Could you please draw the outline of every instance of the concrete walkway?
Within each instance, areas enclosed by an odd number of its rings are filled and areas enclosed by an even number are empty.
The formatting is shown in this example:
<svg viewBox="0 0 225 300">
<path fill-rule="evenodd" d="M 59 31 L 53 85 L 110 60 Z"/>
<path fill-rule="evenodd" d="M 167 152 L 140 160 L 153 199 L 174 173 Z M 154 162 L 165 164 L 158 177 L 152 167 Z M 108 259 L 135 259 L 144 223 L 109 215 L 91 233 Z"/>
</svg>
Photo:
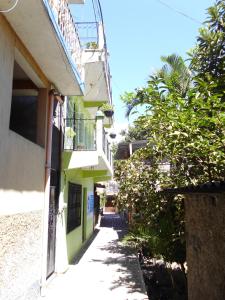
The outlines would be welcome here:
<svg viewBox="0 0 225 300">
<path fill-rule="evenodd" d="M 57 276 L 52 282 L 48 289 L 47 296 L 42 300 L 53 300 L 57 299 L 70 300 L 86 300 L 90 299 L 95 300 L 147 300 L 148 298 L 145 289 L 139 264 L 136 256 L 132 250 L 122 244 L 119 240 L 123 235 L 126 229 L 119 215 L 113 214 L 107 214 L 102 217 L 100 226 L 97 228 L 91 244 L 82 256 L 75 259 L 74 265 L 70 265 L 69 269 L 65 274 Z"/>
</svg>

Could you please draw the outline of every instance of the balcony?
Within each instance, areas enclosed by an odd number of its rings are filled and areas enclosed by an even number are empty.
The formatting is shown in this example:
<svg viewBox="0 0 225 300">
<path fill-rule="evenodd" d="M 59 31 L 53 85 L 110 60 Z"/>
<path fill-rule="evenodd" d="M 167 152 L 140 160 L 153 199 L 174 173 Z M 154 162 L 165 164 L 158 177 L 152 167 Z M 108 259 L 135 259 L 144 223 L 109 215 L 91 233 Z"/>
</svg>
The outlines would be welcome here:
<svg viewBox="0 0 225 300">
<path fill-rule="evenodd" d="M 83 69 L 81 63 L 81 46 L 80 41 L 77 30 L 74 23 L 73 18 L 70 11 L 67 0 L 45 0 L 49 5 L 50 6 L 53 13 L 56 21 L 59 27 L 65 43 L 70 55 L 71 55 L 73 62 L 76 64 L 78 73 L 80 77 L 83 77 Z M 78 2 L 74 2 L 72 3 L 80 3 L 79 1 Z M 71 3 L 73 2 L 69 1 Z"/>
<path fill-rule="evenodd" d="M 65 118 L 64 135 L 63 168 L 68 170 L 80 168 L 87 174 L 91 171 L 92 175 L 93 173 L 99 174 L 99 172 L 105 176 L 111 177 L 113 172 L 112 167 L 113 162 L 112 158 L 112 154 L 109 142 L 107 138 L 107 135 L 103 127 L 103 119 L 104 117 L 101 112 L 98 112 L 96 119 L 89 119 Z M 105 171 L 103 173 L 101 171 Z"/>
<path fill-rule="evenodd" d="M 81 88 L 83 75 L 82 64 L 82 51 L 79 36 L 69 8 L 67 0 L 31 0 L 27 1 L 19 1 L 15 9 L 9 13 L 3 14 L 11 26 L 44 73 L 51 83 L 64 95 L 80 95 L 84 94 Z M 0 8 L 5 8 L 9 2 L 8 0 L 2 0 L 0 6 Z M 80 2 L 71 0 L 70 3 Z"/>
<path fill-rule="evenodd" d="M 95 128 L 96 124 L 96 120 L 94 119 L 69 118 L 66 118 L 64 122 L 64 150 L 67 151 L 95 151 L 97 150 L 96 143 L 96 139 L 95 137 L 96 133 Z"/>
<path fill-rule="evenodd" d="M 107 102 L 112 103 L 111 79 L 106 41 L 104 30 L 103 22 L 80 22 L 76 23 L 79 34 L 82 50 L 82 62 L 84 65 L 85 73 L 85 78 L 84 101 L 86 102 L 86 106 L 93 107 L 99 106 L 99 102 Z"/>
</svg>

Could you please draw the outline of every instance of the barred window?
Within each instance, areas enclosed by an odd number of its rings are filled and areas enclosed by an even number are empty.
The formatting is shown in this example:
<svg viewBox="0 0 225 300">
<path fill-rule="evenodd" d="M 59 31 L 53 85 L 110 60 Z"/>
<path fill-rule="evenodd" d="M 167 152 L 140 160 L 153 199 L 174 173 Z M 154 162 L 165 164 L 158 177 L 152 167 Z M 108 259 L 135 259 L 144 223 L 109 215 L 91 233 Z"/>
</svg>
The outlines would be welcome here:
<svg viewBox="0 0 225 300">
<path fill-rule="evenodd" d="M 79 226 L 81 225 L 81 204 L 82 190 L 82 186 L 77 184 L 69 183 L 68 198 L 67 220 L 67 233 L 71 232 L 73 230 Z"/>
</svg>

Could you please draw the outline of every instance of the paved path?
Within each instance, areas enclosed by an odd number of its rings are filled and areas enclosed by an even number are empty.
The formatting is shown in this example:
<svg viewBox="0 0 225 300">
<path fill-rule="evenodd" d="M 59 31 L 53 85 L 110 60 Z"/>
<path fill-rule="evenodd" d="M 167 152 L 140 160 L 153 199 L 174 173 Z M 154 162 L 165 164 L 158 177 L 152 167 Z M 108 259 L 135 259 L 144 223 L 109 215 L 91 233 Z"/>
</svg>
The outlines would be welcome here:
<svg viewBox="0 0 225 300">
<path fill-rule="evenodd" d="M 74 265 L 70 265 L 69 270 L 63 275 L 57 276 L 52 282 L 48 290 L 47 297 L 42 299 L 51 300 L 61 299 L 66 300 L 113 300 L 147 300 L 148 298 L 145 289 L 138 261 L 136 256 L 132 250 L 122 244 L 119 239 L 124 233 L 125 227 L 119 215 L 109 214 L 102 217 L 100 227 L 96 230 L 95 237 L 86 251 L 80 259 L 77 258 Z"/>
</svg>

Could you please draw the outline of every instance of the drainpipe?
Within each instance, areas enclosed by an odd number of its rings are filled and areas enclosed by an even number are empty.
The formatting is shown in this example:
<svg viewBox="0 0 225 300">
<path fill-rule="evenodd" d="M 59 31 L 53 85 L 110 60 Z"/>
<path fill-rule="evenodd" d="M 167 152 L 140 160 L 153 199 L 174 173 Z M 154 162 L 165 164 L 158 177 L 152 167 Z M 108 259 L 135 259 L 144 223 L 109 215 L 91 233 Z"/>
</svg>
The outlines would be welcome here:
<svg viewBox="0 0 225 300">
<path fill-rule="evenodd" d="M 46 292 L 47 262 L 47 258 L 48 236 L 48 223 L 49 207 L 50 189 L 50 185 L 51 163 L 52 141 L 52 128 L 53 116 L 54 98 L 55 100 L 54 89 L 49 92 L 48 106 L 47 127 L 46 149 L 45 170 L 45 182 L 44 207 L 43 226 L 42 259 L 42 263 L 41 286 L 41 296 L 44 296 Z"/>
</svg>

